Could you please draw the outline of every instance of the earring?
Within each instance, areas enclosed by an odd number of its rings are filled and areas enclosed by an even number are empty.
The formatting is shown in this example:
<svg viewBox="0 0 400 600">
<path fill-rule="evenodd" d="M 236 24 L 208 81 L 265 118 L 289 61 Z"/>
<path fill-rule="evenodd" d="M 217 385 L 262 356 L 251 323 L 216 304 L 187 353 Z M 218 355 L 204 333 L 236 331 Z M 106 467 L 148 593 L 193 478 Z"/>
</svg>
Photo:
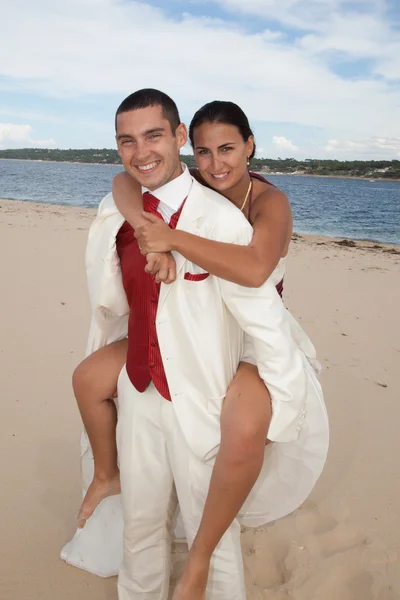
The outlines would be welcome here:
<svg viewBox="0 0 400 600">
<path fill-rule="evenodd" d="M 248 156 L 247 159 L 247 166 L 250 166 L 250 160 Z"/>
</svg>

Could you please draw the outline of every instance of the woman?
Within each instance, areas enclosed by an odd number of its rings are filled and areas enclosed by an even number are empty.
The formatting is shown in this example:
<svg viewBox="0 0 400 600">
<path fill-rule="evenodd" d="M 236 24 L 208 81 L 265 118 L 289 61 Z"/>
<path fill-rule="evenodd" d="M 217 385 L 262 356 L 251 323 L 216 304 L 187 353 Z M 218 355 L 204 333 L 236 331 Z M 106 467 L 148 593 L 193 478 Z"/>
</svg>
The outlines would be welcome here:
<svg viewBox="0 0 400 600">
<path fill-rule="evenodd" d="M 202 182 L 222 194 L 242 211 L 254 228 L 252 243 L 247 247 L 207 240 L 180 230 L 172 230 L 156 216 L 141 211 L 143 207 L 140 186 L 125 172 L 115 176 L 113 184 L 113 196 L 119 210 L 135 230 L 143 254 L 177 250 L 189 260 L 214 275 L 250 287 L 259 287 L 271 276 L 281 295 L 283 290 L 284 258 L 288 251 L 292 230 L 292 216 L 287 196 L 259 176 L 249 172 L 248 166 L 255 153 L 254 137 L 245 114 L 236 104 L 229 102 L 211 102 L 200 109 L 195 115 L 190 126 L 189 134 L 198 167 L 192 174 Z M 73 386 L 82 417 L 92 448 L 95 461 L 94 479 L 87 492 L 79 514 L 79 526 L 83 527 L 97 505 L 104 497 L 120 492 L 115 437 L 116 411 L 111 397 L 115 394 L 118 375 L 126 359 L 127 339 L 100 349 L 82 362 L 73 374 Z M 236 375 L 227 393 L 221 418 L 221 458 L 225 455 L 242 463 L 244 484 L 241 498 L 232 498 L 232 510 L 226 512 L 228 521 L 231 513 L 235 516 L 254 484 L 261 469 L 271 412 L 271 404 L 269 394 L 254 365 L 244 360 L 240 364 Z M 173 281 L 173 276 L 164 271 L 159 273 L 160 264 L 153 265 L 153 256 L 149 256 L 148 268 L 158 281 Z M 220 471 L 227 470 L 224 460 Z"/>
</svg>

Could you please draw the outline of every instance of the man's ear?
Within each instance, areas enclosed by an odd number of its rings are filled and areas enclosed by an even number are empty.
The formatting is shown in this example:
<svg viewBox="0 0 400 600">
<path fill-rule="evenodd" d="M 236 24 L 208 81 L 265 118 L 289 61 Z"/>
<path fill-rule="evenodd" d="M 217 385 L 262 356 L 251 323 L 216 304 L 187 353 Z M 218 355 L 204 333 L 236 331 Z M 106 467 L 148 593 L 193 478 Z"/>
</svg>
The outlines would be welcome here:
<svg viewBox="0 0 400 600">
<path fill-rule="evenodd" d="M 119 146 L 117 138 L 117 134 L 115 137 L 117 148 L 117 152 L 120 158 L 121 158 L 121 154 L 119 150 Z"/>
<path fill-rule="evenodd" d="M 185 124 L 181 123 L 180 123 L 177 128 L 175 133 L 176 139 L 177 137 L 178 145 L 179 149 L 180 149 L 187 143 L 188 139 L 188 133 Z"/>
</svg>

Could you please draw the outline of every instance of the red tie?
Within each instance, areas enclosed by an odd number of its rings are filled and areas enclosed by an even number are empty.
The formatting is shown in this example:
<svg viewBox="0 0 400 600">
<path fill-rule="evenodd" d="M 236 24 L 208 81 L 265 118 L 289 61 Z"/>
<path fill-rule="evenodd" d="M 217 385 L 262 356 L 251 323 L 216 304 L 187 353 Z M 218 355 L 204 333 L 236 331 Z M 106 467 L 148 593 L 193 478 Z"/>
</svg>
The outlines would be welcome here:
<svg viewBox="0 0 400 600">
<path fill-rule="evenodd" d="M 157 211 L 160 201 L 156 197 L 149 192 L 143 192 L 143 204 L 145 212 L 150 212 L 155 215 L 159 218 L 163 220 L 162 215 Z M 186 200 L 186 197 L 178 211 L 173 214 L 170 219 L 169 225 L 172 229 L 176 228 L 180 215 Z"/>
<path fill-rule="evenodd" d="M 143 203 L 144 209 L 146 212 L 150 212 L 158 217 L 162 219 L 162 215 L 158 212 L 159 200 L 149 192 L 144 192 L 143 195 Z"/>
</svg>

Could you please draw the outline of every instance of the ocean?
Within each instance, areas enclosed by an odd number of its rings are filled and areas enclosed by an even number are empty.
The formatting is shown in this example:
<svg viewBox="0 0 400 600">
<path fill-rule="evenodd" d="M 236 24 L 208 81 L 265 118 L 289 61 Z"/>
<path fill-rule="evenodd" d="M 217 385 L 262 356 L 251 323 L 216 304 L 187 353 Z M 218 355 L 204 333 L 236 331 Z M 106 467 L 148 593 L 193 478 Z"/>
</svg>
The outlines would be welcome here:
<svg viewBox="0 0 400 600">
<path fill-rule="evenodd" d="M 329 178 L 281 175 L 269 175 L 268 179 L 288 195 L 293 211 L 295 232 L 374 241 L 396 244 L 400 244 L 400 181 L 375 181 L 339 178 Z M 104 195 L 110 191 L 113 176 L 122 170 L 121 166 L 6 160 L 0 160 L 0 198 L 84 207 L 96 207 Z"/>
</svg>

